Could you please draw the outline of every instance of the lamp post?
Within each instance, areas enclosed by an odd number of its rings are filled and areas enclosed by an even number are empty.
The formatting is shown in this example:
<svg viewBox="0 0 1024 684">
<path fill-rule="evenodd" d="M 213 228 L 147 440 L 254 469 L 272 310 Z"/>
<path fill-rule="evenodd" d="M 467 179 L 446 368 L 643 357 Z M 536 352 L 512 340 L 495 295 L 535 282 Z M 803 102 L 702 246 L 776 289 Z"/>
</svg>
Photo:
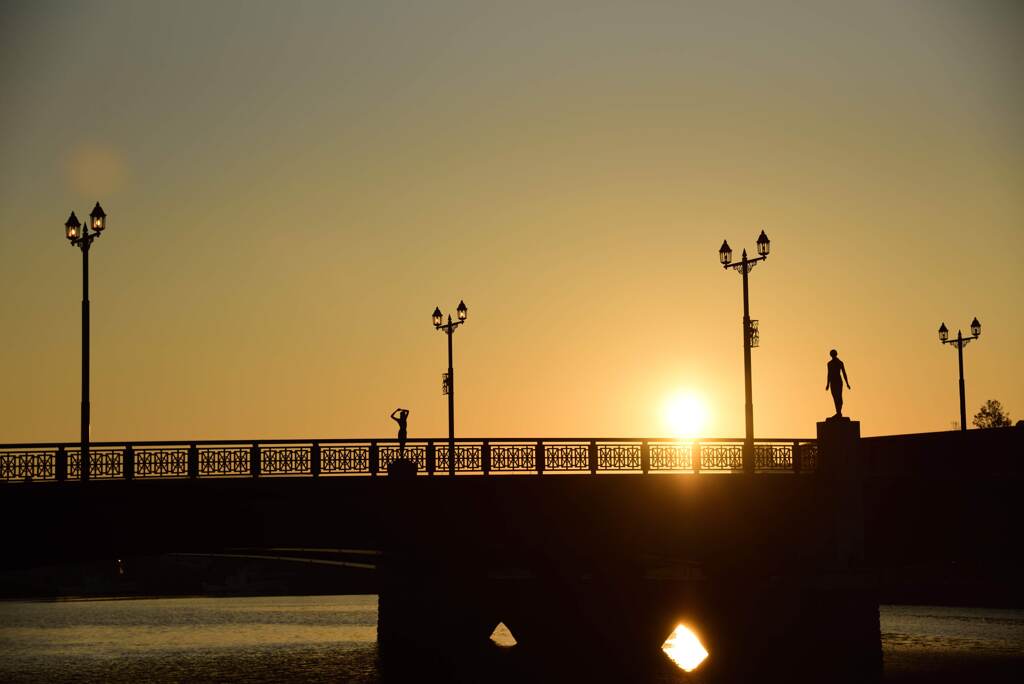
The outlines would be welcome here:
<svg viewBox="0 0 1024 684">
<path fill-rule="evenodd" d="M 732 262 L 732 250 L 725 240 L 719 250 L 720 262 L 724 268 L 738 271 L 742 274 L 743 314 L 742 330 L 743 336 L 745 392 L 745 438 L 743 452 L 743 471 L 751 474 L 754 470 L 752 383 L 751 366 L 751 348 L 758 345 L 758 336 L 757 321 L 751 321 L 749 314 L 748 275 L 757 263 L 767 259 L 770 248 L 770 242 L 763 229 L 756 241 L 758 257 L 749 259 L 744 248 L 740 262 Z"/>
<path fill-rule="evenodd" d="M 970 327 L 972 335 L 968 337 L 964 337 L 959 329 L 956 339 L 949 339 L 949 332 L 943 321 L 938 331 L 940 343 L 954 345 L 958 351 L 959 387 L 960 429 L 966 432 L 965 387 L 963 365 L 963 349 L 966 344 L 980 337 L 981 326 L 976 316 L 972 321 Z"/>
<path fill-rule="evenodd" d="M 90 424 L 89 380 L 90 336 L 89 330 L 88 257 L 92 242 L 101 235 L 106 226 L 106 215 L 98 201 L 89 216 L 89 225 L 83 227 L 73 211 L 65 224 L 65 235 L 72 245 L 79 247 L 83 256 L 82 340 L 81 344 L 82 356 L 82 385 L 80 438 L 81 446 L 80 476 L 83 482 L 88 481 L 90 465 L 89 452 Z"/>
<path fill-rule="evenodd" d="M 443 322 L 443 316 L 438 306 L 432 314 L 432 319 L 435 329 L 444 331 L 447 335 L 448 361 L 448 371 L 443 377 L 443 392 L 448 398 L 448 430 L 449 434 L 448 447 L 449 460 L 448 467 L 450 476 L 455 474 L 454 412 L 454 381 L 452 336 L 456 328 L 466 321 L 468 310 L 464 302 L 460 300 L 459 304 L 456 310 L 457 320 L 453 321 L 451 315 L 447 315 L 447 322 Z"/>
</svg>

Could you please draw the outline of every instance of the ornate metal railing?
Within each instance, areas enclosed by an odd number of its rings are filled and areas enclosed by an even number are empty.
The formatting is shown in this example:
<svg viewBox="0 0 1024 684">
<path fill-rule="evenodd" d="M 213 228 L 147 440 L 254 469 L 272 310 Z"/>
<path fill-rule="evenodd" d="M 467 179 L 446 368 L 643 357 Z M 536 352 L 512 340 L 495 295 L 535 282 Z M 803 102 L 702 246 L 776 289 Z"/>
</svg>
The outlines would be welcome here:
<svg viewBox="0 0 1024 684">
<path fill-rule="evenodd" d="M 744 472 L 744 443 L 742 439 L 706 439 L 690 441 L 667 439 L 500 439 L 456 439 L 452 463 L 447 439 L 409 440 L 403 444 L 394 439 L 293 440 L 101 443 L 90 444 L 88 476 L 89 480 L 305 476 L 375 476 L 387 473 L 390 464 L 402 458 L 416 463 L 419 475 L 610 473 L 731 473 Z M 80 445 L 73 443 L 0 445 L 0 481 L 19 482 L 82 480 Z M 753 446 L 752 460 L 754 473 L 807 473 L 817 468 L 817 443 L 813 440 L 789 439 L 757 439 Z"/>
</svg>

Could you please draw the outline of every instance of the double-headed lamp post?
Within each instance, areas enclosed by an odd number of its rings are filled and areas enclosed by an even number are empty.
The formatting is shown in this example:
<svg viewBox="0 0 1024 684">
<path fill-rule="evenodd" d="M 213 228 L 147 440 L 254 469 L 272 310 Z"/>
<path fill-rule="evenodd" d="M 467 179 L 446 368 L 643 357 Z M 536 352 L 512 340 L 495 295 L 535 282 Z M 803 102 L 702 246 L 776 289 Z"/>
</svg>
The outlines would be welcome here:
<svg viewBox="0 0 1024 684">
<path fill-rule="evenodd" d="M 949 339 L 949 332 L 944 322 L 940 325 L 938 332 L 941 343 L 954 345 L 958 351 L 959 387 L 960 429 L 966 431 L 965 387 L 963 365 L 963 349 L 966 344 L 980 337 L 981 326 L 976 316 L 972 321 L 970 327 L 972 333 L 971 337 L 964 337 L 959 329 L 956 339 Z"/>
<path fill-rule="evenodd" d="M 73 211 L 65 224 L 65 235 L 72 245 L 79 247 L 83 256 L 82 340 L 81 344 L 82 356 L 82 365 L 81 432 L 80 436 L 81 446 L 81 480 L 86 482 L 89 478 L 90 405 L 89 400 L 89 357 L 90 357 L 88 263 L 89 250 L 94 240 L 100 237 L 106 226 L 106 215 L 98 201 L 89 216 L 89 224 L 83 227 Z"/>
<path fill-rule="evenodd" d="M 757 263 L 767 259 L 770 248 L 770 242 L 763 229 L 756 241 L 758 257 L 749 259 L 744 248 L 740 262 L 732 262 L 732 251 L 727 241 L 723 241 L 719 251 L 720 261 L 724 268 L 740 271 L 742 278 L 743 306 L 743 320 L 742 324 L 743 338 L 745 385 L 745 439 L 743 451 L 743 467 L 745 472 L 752 473 L 754 469 L 752 388 L 751 361 L 751 348 L 758 345 L 758 336 L 757 323 L 749 318 L 748 274 Z"/>
<path fill-rule="evenodd" d="M 453 321 L 451 315 L 447 315 L 447 322 L 445 322 L 441 310 L 437 306 L 432 315 L 432 319 L 435 329 L 444 331 L 447 335 L 448 361 L 448 369 L 443 378 L 443 392 L 448 398 L 448 428 L 449 436 L 448 455 L 449 474 L 454 475 L 455 470 L 454 394 L 454 381 L 452 336 L 456 328 L 465 322 L 469 310 L 461 299 L 456 310 L 457 320 Z"/>
</svg>

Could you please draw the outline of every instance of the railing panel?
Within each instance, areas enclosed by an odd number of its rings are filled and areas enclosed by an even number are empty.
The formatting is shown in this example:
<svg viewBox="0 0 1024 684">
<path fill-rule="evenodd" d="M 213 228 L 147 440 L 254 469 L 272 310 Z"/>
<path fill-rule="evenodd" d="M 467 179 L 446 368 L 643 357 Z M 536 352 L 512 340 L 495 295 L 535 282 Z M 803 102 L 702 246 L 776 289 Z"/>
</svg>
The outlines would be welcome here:
<svg viewBox="0 0 1024 684">
<path fill-rule="evenodd" d="M 483 473 L 482 444 L 469 444 L 455 443 L 455 472 L 462 472 Z M 450 463 L 448 454 L 449 446 L 447 442 L 436 442 L 435 447 L 435 473 L 444 474 L 450 472 Z"/>
<path fill-rule="evenodd" d="M 754 444 L 754 455 L 755 471 L 762 472 L 786 472 L 792 470 L 793 460 L 793 449 L 791 444 Z"/>
<path fill-rule="evenodd" d="M 198 477 L 251 476 L 251 446 L 223 446 L 219 447 L 199 445 L 198 450 Z"/>
<path fill-rule="evenodd" d="M 159 477 L 188 477 L 188 446 L 170 446 L 168 447 L 135 447 L 134 452 L 134 474 L 136 478 Z"/>
<path fill-rule="evenodd" d="M 4 451 L 0 451 L 0 480 L 15 481 L 56 480 L 56 447 L 47 449 L 31 449 Z"/>
<path fill-rule="evenodd" d="M 545 463 L 544 468 L 546 472 L 589 472 L 589 444 L 585 443 L 575 444 L 553 443 L 545 443 L 544 448 Z"/>
<path fill-rule="evenodd" d="M 708 442 L 701 442 L 701 471 L 743 471 L 743 443 L 727 444 Z"/>
<path fill-rule="evenodd" d="M 506 443 L 491 443 L 491 472 L 536 472 L 536 443 L 524 443 L 520 444 Z"/>
<path fill-rule="evenodd" d="M 90 462 L 89 475 L 90 479 L 118 479 L 124 477 L 125 446 L 103 447 L 89 446 L 89 458 Z M 77 480 L 81 478 L 81 447 L 68 448 L 68 480 Z"/>
<path fill-rule="evenodd" d="M 260 474 L 269 476 L 276 475 L 293 475 L 300 474 L 307 475 L 311 474 L 311 453 L 312 445 L 278 445 L 262 445 L 260 450 L 261 460 L 261 467 Z"/>
<path fill-rule="evenodd" d="M 370 453 L 369 445 L 327 444 L 321 444 L 321 474 L 355 474 L 368 475 L 370 471 Z"/>
<path fill-rule="evenodd" d="M 641 443 L 597 443 L 597 471 L 642 471 L 642 452 Z"/>
<path fill-rule="evenodd" d="M 651 471 L 684 471 L 688 472 L 693 470 L 692 453 L 692 445 L 688 443 L 650 443 L 648 447 L 650 463 L 649 467 Z"/>
</svg>

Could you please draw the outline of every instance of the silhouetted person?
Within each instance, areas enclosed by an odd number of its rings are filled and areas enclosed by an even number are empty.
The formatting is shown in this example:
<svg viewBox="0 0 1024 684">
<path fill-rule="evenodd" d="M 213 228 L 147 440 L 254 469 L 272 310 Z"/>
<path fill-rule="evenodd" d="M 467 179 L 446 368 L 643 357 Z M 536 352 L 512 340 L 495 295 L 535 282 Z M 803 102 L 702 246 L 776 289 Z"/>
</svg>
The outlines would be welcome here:
<svg viewBox="0 0 1024 684">
<path fill-rule="evenodd" d="M 843 405 L 842 388 L 844 380 L 848 389 L 852 389 L 849 384 L 844 364 L 838 357 L 837 351 L 834 349 L 830 351 L 831 360 L 827 362 L 827 375 L 826 390 L 831 390 L 836 410 L 835 417 L 842 417 L 841 411 Z"/>
<path fill-rule="evenodd" d="M 404 453 L 405 443 L 407 439 L 407 425 L 409 410 L 400 408 L 396 408 L 392 413 L 390 417 L 398 424 L 398 437 L 400 449 L 400 458 L 404 458 Z"/>
</svg>

